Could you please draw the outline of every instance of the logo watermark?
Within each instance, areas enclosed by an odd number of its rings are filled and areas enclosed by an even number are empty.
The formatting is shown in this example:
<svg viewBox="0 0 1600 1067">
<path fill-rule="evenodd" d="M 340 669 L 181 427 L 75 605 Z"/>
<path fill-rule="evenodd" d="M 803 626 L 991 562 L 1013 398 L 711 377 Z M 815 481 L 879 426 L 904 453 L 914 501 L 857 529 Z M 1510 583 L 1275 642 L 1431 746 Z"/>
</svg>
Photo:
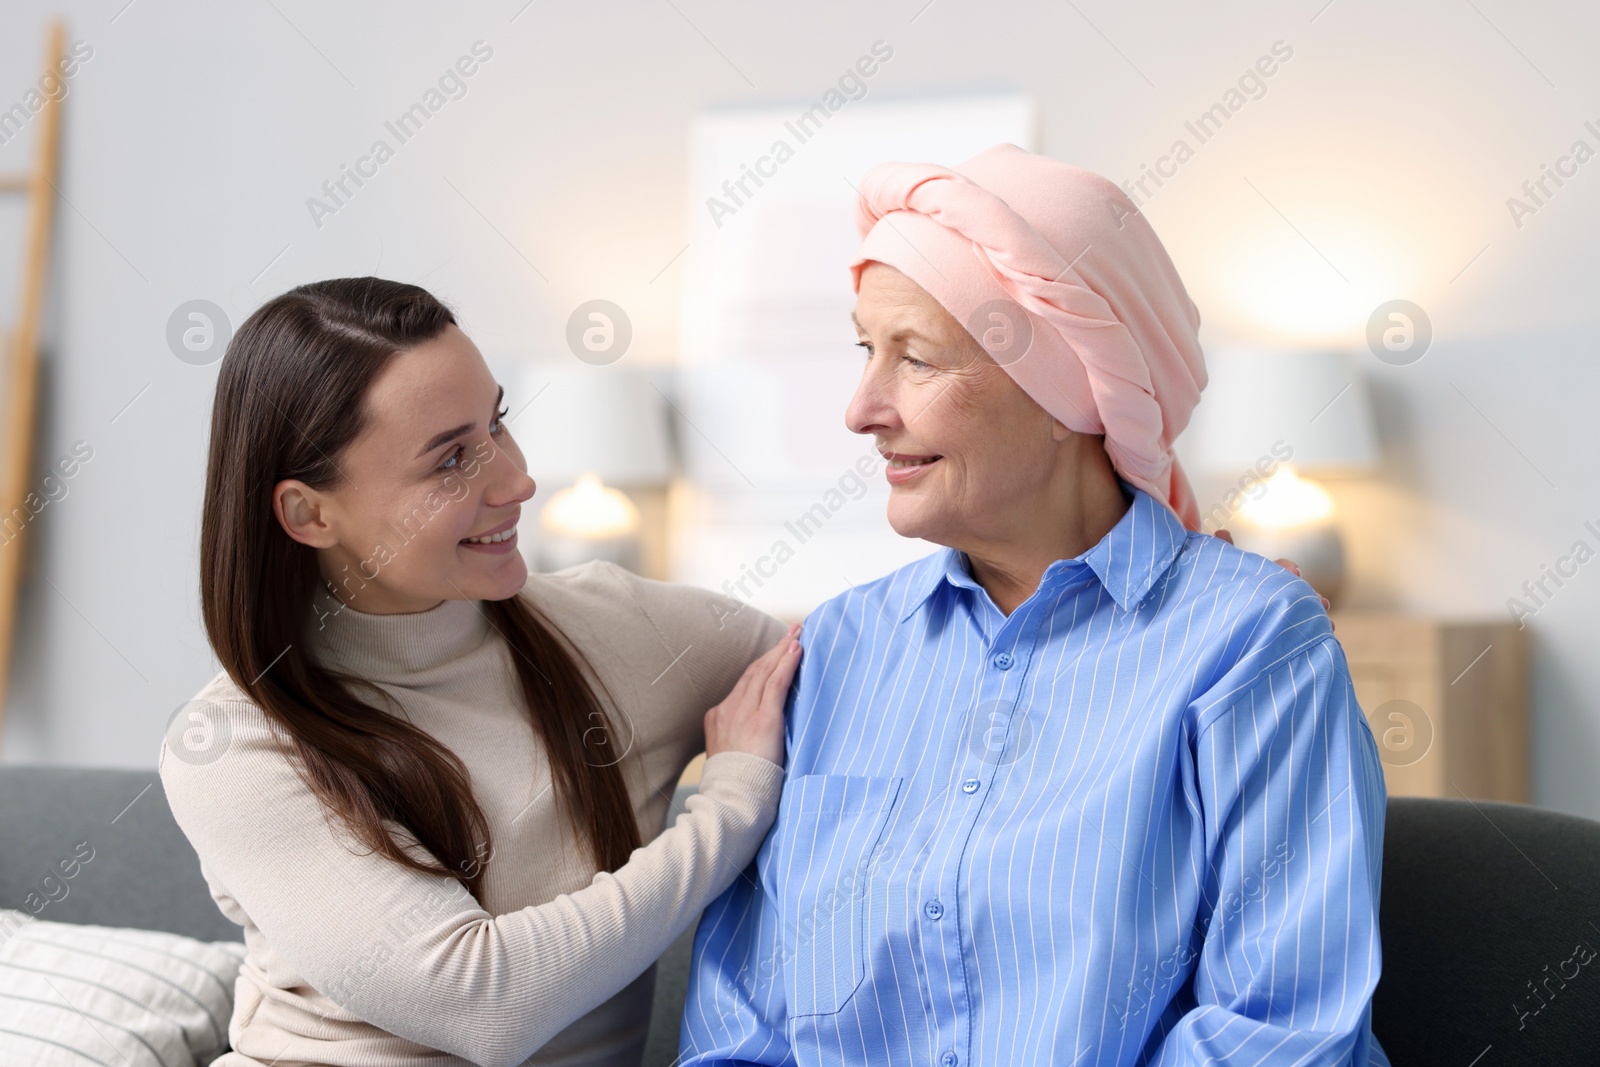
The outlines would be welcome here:
<svg viewBox="0 0 1600 1067">
<path fill-rule="evenodd" d="M 376 939 L 366 951 L 345 965 L 323 991 L 328 997 L 343 1006 L 349 1007 L 357 992 L 397 956 L 400 947 L 415 934 L 449 912 L 478 906 L 460 881 L 451 881 L 448 888 L 432 888 L 425 898 L 404 911 L 388 917 Z M 469 861 L 467 866 L 476 869 L 477 861 Z"/>
<path fill-rule="evenodd" d="M 1434 733 L 1431 717 L 1416 703 L 1403 699 L 1393 699 L 1380 704 L 1369 717 L 1379 748 L 1380 761 L 1395 768 L 1409 766 L 1423 759 L 1431 749 Z"/>
<path fill-rule="evenodd" d="M 825 893 L 819 893 L 815 904 L 803 914 L 786 922 L 784 926 L 785 935 L 777 948 L 757 962 L 753 968 L 748 964 L 741 967 L 735 978 L 747 999 L 754 999 L 757 981 L 768 984 L 775 980 L 780 968 L 795 958 L 799 950 L 815 938 L 819 927 L 838 913 L 864 897 L 869 883 L 881 865 L 895 858 L 893 850 L 886 847 L 861 858 L 835 881 Z"/>
<path fill-rule="evenodd" d="M 1515 228 L 1521 230 L 1526 218 L 1535 215 L 1550 203 L 1567 181 L 1577 176 L 1581 167 L 1596 155 L 1595 150 L 1583 138 L 1577 138 L 1566 153 L 1556 158 L 1553 165 L 1541 162 L 1539 174 L 1523 182 L 1520 190 L 1521 196 L 1514 195 L 1507 198 L 1506 206 Z M 1600 142 L 1600 128 L 1592 119 L 1584 122 L 1584 130 Z"/>
<path fill-rule="evenodd" d="M 19 537 L 23 529 L 51 503 L 64 499 L 69 491 L 68 483 L 79 471 L 80 465 L 88 462 L 94 457 L 94 451 L 87 441 L 79 440 L 73 444 L 70 454 L 58 458 L 52 472 L 43 477 L 39 491 L 29 491 L 21 503 L 0 514 L 0 544 L 9 545 Z"/>
<path fill-rule="evenodd" d="M 169 718 L 165 736 L 167 749 L 179 760 L 190 765 L 202 766 L 214 763 L 224 755 L 231 744 L 232 730 L 231 720 L 223 706 L 207 700 L 193 699 L 179 706 Z"/>
<path fill-rule="evenodd" d="M 1581 941 L 1574 945 L 1572 953 L 1557 964 L 1555 973 L 1551 973 L 1551 967 L 1548 963 L 1542 968 L 1544 976 L 1537 986 L 1532 978 L 1525 983 L 1530 994 L 1524 1005 L 1514 1002 L 1511 1006 L 1518 1019 L 1518 1031 L 1525 1030 L 1529 1019 L 1538 1015 L 1557 997 L 1560 990 L 1565 990 L 1567 982 L 1576 979 L 1584 968 L 1596 958 L 1596 951 L 1585 942 Z M 1549 999 L 1540 994 L 1541 987 Z"/>
<path fill-rule="evenodd" d="M 862 56 L 838 78 L 834 87 L 828 88 L 816 102 L 793 120 L 784 122 L 784 130 L 795 140 L 793 145 L 784 137 L 775 138 L 767 153 L 756 158 L 754 165 L 742 163 L 739 176 L 725 180 L 721 187 L 722 197 L 707 197 L 706 207 L 719 230 L 725 218 L 734 214 L 755 195 L 750 183 L 758 190 L 766 180 L 776 176 L 779 167 L 795 157 L 797 146 L 804 144 L 820 130 L 825 122 L 851 101 L 859 101 L 868 94 L 868 80 L 893 56 L 893 48 L 881 39 L 871 44 L 870 53 Z"/>
<path fill-rule="evenodd" d="M 1586 539 L 1580 538 L 1574 542 L 1567 553 L 1557 558 L 1553 564 L 1540 564 L 1540 576 L 1523 581 L 1521 590 L 1526 600 L 1511 596 L 1506 602 L 1507 609 L 1520 629 L 1525 629 L 1527 620 L 1537 615 L 1566 583 L 1577 576 L 1581 567 L 1596 556 L 1596 550 Z M 1600 544 L 1600 529 L 1591 521 L 1584 521 L 1584 530 L 1596 537 L 1596 544 Z"/>
<path fill-rule="evenodd" d="M 968 719 L 966 735 L 966 750 L 986 766 L 1003 767 L 1015 762 L 1033 748 L 1035 729 L 1026 707 L 1017 705 L 1017 698 L 984 700 L 974 708 Z"/>
<path fill-rule="evenodd" d="M 608 300 L 594 299 L 579 305 L 570 315 L 566 325 L 566 338 L 569 349 L 581 360 L 592 365 L 608 365 L 622 358 L 631 343 L 632 335 L 631 319 L 620 306 Z"/>
<path fill-rule="evenodd" d="M 797 546 L 802 546 L 818 534 L 827 523 L 847 506 L 866 497 L 870 488 L 868 480 L 882 469 L 884 459 L 875 446 L 862 455 L 837 478 L 833 486 L 824 491 L 820 499 L 794 518 L 783 523 L 783 528 L 794 540 L 794 545 L 785 537 L 777 538 L 767 552 L 751 563 L 742 561 L 740 577 L 725 580 L 722 587 L 726 597 L 739 602 L 738 607 L 730 611 L 724 600 L 712 600 L 710 606 L 721 628 L 723 619 L 737 614 L 755 597 L 749 586 L 752 582 L 758 590 L 797 554 Z"/>
<path fill-rule="evenodd" d="M 1292 846 L 1284 841 L 1276 844 L 1271 855 L 1261 858 L 1254 871 L 1241 875 L 1240 890 L 1222 895 L 1214 912 L 1203 919 L 1200 931 L 1203 939 L 1243 914 L 1245 906 L 1265 900 L 1270 883 L 1297 855 Z M 1186 940 L 1167 953 L 1153 966 L 1145 963 L 1129 981 L 1125 991 L 1124 1008 L 1118 1014 L 1120 1028 L 1125 1028 L 1130 1017 L 1151 1004 L 1160 981 L 1167 989 L 1199 956 Z"/>
<path fill-rule="evenodd" d="M 470 46 L 469 54 L 463 54 L 409 107 L 392 120 L 384 122 L 384 128 L 395 140 L 394 146 L 382 136 L 374 140 L 367 153 L 357 158 L 354 165 L 341 164 L 338 175 L 321 183 L 322 196 L 307 197 L 306 205 L 316 229 L 322 228 L 324 218 L 338 213 L 353 199 L 354 193 L 379 174 L 379 168 L 395 157 L 398 147 L 408 143 L 448 102 L 464 98 L 469 90 L 468 81 L 494 54 L 492 47 L 480 39 Z"/>
<path fill-rule="evenodd" d="M 1031 315 L 1022 307 L 1010 299 L 1001 298 L 984 302 L 969 316 L 966 325 L 967 331 L 986 351 L 999 366 L 1009 366 L 1024 357 L 1030 348 L 1034 333 Z"/>
<path fill-rule="evenodd" d="M 181 360 L 195 366 L 210 365 L 223 357 L 232 335 L 232 326 L 226 313 L 218 304 L 202 299 L 194 299 L 180 305 L 170 314 L 166 328 L 166 337 L 169 349 Z"/>
<path fill-rule="evenodd" d="M 393 540 L 379 540 L 370 555 L 356 563 L 356 573 L 351 573 L 349 564 L 344 564 L 338 585 L 344 588 L 344 596 L 336 596 L 339 606 L 330 612 L 317 605 L 319 630 L 326 627 L 326 619 L 339 615 L 369 582 L 377 578 L 382 568 L 395 560 L 421 533 L 424 528 L 447 507 L 466 498 L 468 491 L 467 480 L 473 479 L 486 463 L 492 461 L 496 451 L 489 442 L 480 441 L 474 448 L 473 454 L 461 460 L 461 465 L 447 474 L 442 483 L 443 489 L 430 489 L 422 502 L 401 518 L 398 527 L 393 520 L 384 523 Z"/>
<path fill-rule="evenodd" d="M 1379 305 L 1369 316 L 1366 333 L 1369 348 L 1380 361 L 1393 366 L 1403 366 L 1413 364 L 1420 360 L 1431 345 L 1432 335 L 1431 319 L 1419 305 L 1404 299 L 1394 299 Z"/>
<path fill-rule="evenodd" d="M 69 884 L 95 856 L 95 850 L 89 842 L 83 841 L 75 845 L 71 854 L 56 862 L 24 897 L 24 909 L 36 918 L 49 904 L 65 900 L 72 890 Z"/>
<path fill-rule="evenodd" d="M 1268 54 L 1261 55 L 1213 104 L 1194 119 L 1182 125 L 1194 144 L 1182 136 L 1175 139 L 1166 153 L 1157 158 L 1153 167 L 1142 163 L 1139 177 L 1122 181 L 1120 186 L 1137 210 L 1146 205 L 1165 182 L 1177 176 L 1179 168 L 1195 156 L 1197 147 L 1211 140 L 1228 121 L 1251 101 L 1263 98 L 1268 92 L 1268 80 L 1295 55 L 1292 46 L 1280 38 L 1271 45 Z M 1111 200 L 1110 206 L 1119 228 L 1127 215 L 1135 213 L 1119 201 Z"/>
<path fill-rule="evenodd" d="M 55 62 L 54 69 L 41 75 L 36 86 L 25 91 L 20 100 L 0 112 L 0 145 L 6 144 L 17 136 L 21 131 L 45 106 L 47 102 L 58 102 L 66 98 L 70 90 L 69 81 L 78 71 L 81 63 L 86 63 L 94 56 L 94 50 L 85 40 L 73 41 L 67 55 L 59 57 Z"/>
<path fill-rule="evenodd" d="M 1209 533 L 1225 527 L 1233 516 L 1237 514 L 1247 500 L 1258 500 L 1266 493 L 1268 482 L 1281 462 L 1288 462 L 1294 455 L 1293 447 L 1280 438 L 1272 444 L 1268 454 L 1263 454 L 1238 480 L 1236 486 L 1225 491 L 1221 500 L 1202 514 L 1202 523 Z"/>
</svg>

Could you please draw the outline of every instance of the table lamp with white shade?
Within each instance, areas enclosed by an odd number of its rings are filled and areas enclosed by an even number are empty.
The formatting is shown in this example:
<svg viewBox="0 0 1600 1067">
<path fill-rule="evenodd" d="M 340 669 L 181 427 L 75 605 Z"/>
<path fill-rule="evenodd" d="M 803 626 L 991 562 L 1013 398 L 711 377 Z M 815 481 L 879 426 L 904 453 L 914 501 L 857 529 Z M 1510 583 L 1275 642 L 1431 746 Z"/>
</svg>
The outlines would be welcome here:
<svg viewBox="0 0 1600 1067">
<path fill-rule="evenodd" d="M 671 444 L 665 402 L 646 374 L 631 366 L 562 363 L 529 365 L 521 392 L 526 406 L 511 427 L 539 490 L 520 527 L 532 534 L 523 545 L 530 566 L 539 571 L 557 570 L 592 559 L 607 560 L 642 573 L 640 512 L 627 490 L 655 490 L 667 485 L 672 469 Z"/>
<path fill-rule="evenodd" d="M 1302 474 L 1332 477 L 1370 472 L 1380 458 L 1369 395 L 1355 360 L 1343 351 L 1242 348 L 1219 348 L 1206 351 L 1208 383 L 1184 437 L 1184 456 L 1196 471 L 1229 479 L 1233 484 L 1220 503 L 1201 500 L 1201 513 L 1223 518 L 1241 547 L 1271 558 L 1295 559 L 1307 581 L 1336 605 L 1345 577 L 1344 552 L 1331 498 L 1323 487 Z"/>
</svg>

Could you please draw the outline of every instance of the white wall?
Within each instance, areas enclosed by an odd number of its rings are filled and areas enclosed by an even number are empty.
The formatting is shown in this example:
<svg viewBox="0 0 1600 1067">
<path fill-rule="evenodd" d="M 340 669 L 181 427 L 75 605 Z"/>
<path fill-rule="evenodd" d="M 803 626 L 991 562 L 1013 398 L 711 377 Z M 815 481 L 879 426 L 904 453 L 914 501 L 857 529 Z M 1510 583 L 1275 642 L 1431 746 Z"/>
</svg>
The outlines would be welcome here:
<svg viewBox="0 0 1600 1067">
<path fill-rule="evenodd" d="M 209 298 L 239 320 L 266 297 L 309 279 L 369 272 L 422 282 L 456 305 L 480 347 L 497 359 L 563 355 L 565 317 L 579 302 L 601 296 L 625 306 L 636 328 L 630 361 L 666 363 L 675 353 L 690 119 L 704 105 L 812 100 L 878 38 L 896 49 L 871 88 L 881 96 L 998 88 L 1029 89 L 1042 105 L 1041 150 L 1120 179 L 1134 178 L 1279 39 L 1295 54 L 1146 205 L 1204 314 L 1207 340 L 1360 342 L 1366 315 L 1380 301 L 1405 296 L 1427 309 L 1436 334 L 1431 352 L 1408 368 L 1368 363 L 1387 451 L 1383 477 L 1338 491 L 1353 523 L 1354 603 L 1491 615 L 1600 517 L 1589 436 L 1600 385 L 1592 340 L 1600 161 L 1590 162 L 1519 228 L 1504 201 L 1579 138 L 1600 144 L 1583 126 L 1600 77 L 1584 48 L 1600 29 L 1600 12 L 1581 4 L 1427 3 L 1401 8 L 1371 0 L 1270 4 L 958 3 L 754 5 L 710 0 L 612 4 L 329 5 L 293 0 L 237 6 L 176 0 L 50 4 L 10 0 L 0 50 L 0 108 L 20 98 L 34 77 L 45 15 L 60 10 L 95 53 L 71 83 L 46 373 L 40 469 L 85 439 L 95 456 L 37 521 L 4 743 L 5 760 L 152 766 L 165 719 L 216 669 L 199 626 L 195 555 L 209 404 L 216 368 L 183 364 L 165 346 L 166 318 L 184 300 Z M 1600 816 L 1600 660 L 1588 648 L 1600 620 L 1600 566 L 1583 568 L 1533 621 L 1537 801 Z M 480 39 L 494 56 L 345 207 L 316 227 L 304 203 Z M 27 163 L 27 136 L 0 148 L 0 170 Z M 15 290 L 15 262 L 0 259 L 0 294 Z"/>
</svg>

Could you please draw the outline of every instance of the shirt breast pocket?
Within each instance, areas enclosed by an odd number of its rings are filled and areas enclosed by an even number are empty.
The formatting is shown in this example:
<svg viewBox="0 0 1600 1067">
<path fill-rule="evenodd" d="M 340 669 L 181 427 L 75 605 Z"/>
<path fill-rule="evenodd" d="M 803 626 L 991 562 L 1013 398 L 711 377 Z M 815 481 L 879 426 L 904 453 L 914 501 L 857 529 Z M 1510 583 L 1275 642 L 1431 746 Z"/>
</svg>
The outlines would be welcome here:
<svg viewBox="0 0 1600 1067">
<path fill-rule="evenodd" d="M 790 1017 L 837 1014 L 865 978 L 867 891 L 902 778 L 803 774 L 789 779 L 784 788 L 778 816 L 782 849 L 772 856 L 769 890 L 781 906 L 785 983 Z"/>
</svg>

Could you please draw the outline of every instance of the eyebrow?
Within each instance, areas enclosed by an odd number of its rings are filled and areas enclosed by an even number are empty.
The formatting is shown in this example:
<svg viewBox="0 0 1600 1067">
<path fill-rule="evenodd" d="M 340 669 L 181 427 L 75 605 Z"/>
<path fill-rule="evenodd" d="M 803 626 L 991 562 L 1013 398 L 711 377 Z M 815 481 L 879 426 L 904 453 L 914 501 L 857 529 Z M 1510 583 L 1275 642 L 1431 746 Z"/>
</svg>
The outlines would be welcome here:
<svg viewBox="0 0 1600 1067">
<path fill-rule="evenodd" d="M 469 422 L 437 434 L 421 449 L 415 458 L 419 458 L 439 447 L 471 431 L 476 426 L 476 422 Z M 500 385 L 494 405 L 494 409 L 498 409 L 504 396 L 504 386 Z"/>
<path fill-rule="evenodd" d="M 890 335 L 889 340 L 896 342 L 902 341 L 909 337 L 915 337 L 925 340 L 929 340 L 926 336 L 911 327 L 902 327 Z M 860 334 L 867 334 L 868 332 L 861 324 L 854 311 L 851 312 L 851 320 Z"/>
</svg>

